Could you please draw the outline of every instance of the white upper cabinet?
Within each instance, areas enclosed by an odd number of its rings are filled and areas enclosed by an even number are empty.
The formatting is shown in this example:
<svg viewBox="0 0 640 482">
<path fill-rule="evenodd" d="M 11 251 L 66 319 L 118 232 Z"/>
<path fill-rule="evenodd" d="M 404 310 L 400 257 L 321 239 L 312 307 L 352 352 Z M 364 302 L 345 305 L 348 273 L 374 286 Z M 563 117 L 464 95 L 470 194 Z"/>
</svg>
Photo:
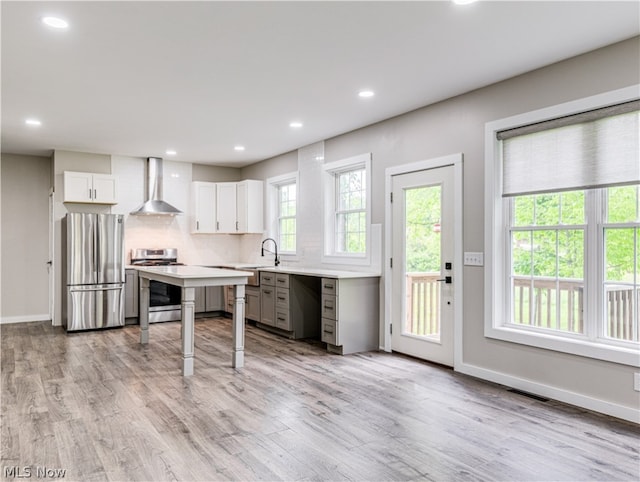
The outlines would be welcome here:
<svg viewBox="0 0 640 482">
<path fill-rule="evenodd" d="M 238 229 L 236 207 L 236 187 L 237 183 L 233 182 L 226 182 L 222 183 L 217 183 L 217 191 L 216 195 L 217 229 L 217 233 L 239 233 Z"/>
<path fill-rule="evenodd" d="M 101 174 L 78 172 L 64 171 L 64 202 L 88 203 L 117 204 L 117 199 L 116 180 L 115 176 L 107 174 Z"/>
<path fill-rule="evenodd" d="M 237 219 L 239 232 L 246 233 L 263 233 L 263 220 L 264 216 L 263 209 L 263 181 L 253 180 L 245 180 L 237 184 L 237 190 L 236 194 L 237 204 Z"/>
<path fill-rule="evenodd" d="M 263 181 L 255 180 L 247 180 L 239 182 L 224 182 L 220 183 L 204 182 L 192 182 L 192 214 L 191 233 L 200 233 L 241 234 L 263 232 Z"/>
<path fill-rule="evenodd" d="M 211 182 L 193 182 L 191 195 L 192 197 L 192 207 L 191 211 L 192 215 L 191 230 L 192 233 L 216 233 L 216 184 Z"/>
</svg>

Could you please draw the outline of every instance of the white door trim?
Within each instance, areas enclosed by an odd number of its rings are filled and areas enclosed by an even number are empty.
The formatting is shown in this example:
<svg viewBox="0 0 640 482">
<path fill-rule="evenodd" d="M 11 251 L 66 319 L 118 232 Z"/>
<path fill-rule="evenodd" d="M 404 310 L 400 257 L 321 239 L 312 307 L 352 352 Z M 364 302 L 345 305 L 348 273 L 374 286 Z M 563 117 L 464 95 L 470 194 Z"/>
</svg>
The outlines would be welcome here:
<svg viewBox="0 0 640 482">
<path fill-rule="evenodd" d="M 463 365 L 462 351 L 463 319 L 462 313 L 463 303 L 463 173 L 463 153 L 457 153 L 441 157 L 395 166 L 385 169 L 385 237 L 384 300 L 384 313 L 383 348 L 386 352 L 391 352 L 391 343 L 390 328 L 392 317 L 392 304 L 393 300 L 392 285 L 392 270 L 390 263 L 393 250 L 392 241 L 392 207 L 390 202 L 392 189 L 392 177 L 396 175 L 448 166 L 454 166 L 454 237 L 453 276 L 455 281 L 453 285 L 454 293 L 454 371 Z"/>
</svg>

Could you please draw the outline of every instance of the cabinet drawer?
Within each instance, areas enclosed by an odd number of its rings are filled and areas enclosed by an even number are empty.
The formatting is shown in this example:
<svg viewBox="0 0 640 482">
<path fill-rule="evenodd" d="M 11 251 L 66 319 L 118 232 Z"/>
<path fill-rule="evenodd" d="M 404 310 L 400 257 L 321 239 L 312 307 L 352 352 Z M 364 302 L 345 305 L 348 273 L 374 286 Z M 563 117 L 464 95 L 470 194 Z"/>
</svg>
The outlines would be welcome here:
<svg viewBox="0 0 640 482">
<path fill-rule="evenodd" d="M 287 274 L 276 274 L 276 286 L 279 288 L 289 288 L 289 275 Z"/>
<path fill-rule="evenodd" d="M 288 289 L 284 289 L 282 288 L 276 287 L 276 308 L 283 310 L 289 310 L 289 295 L 290 293 Z"/>
<path fill-rule="evenodd" d="M 322 317 L 321 322 L 321 340 L 326 343 L 333 345 L 340 346 L 339 327 L 339 321 L 327 319 Z"/>
<path fill-rule="evenodd" d="M 275 325 L 276 327 L 284 330 L 291 331 L 291 326 L 289 312 L 288 310 L 276 310 L 275 321 Z"/>
<path fill-rule="evenodd" d="M 275 286 L 275 279 L 276 275 L 273 273 L 260 272 L 260 284 L 262 285 Z"/>
<path fill-rule="evenodd" d="M 322 278 L 322 288 L 321 292 L 324 296 L 324 294 L 333 295 L 337 295 L 337 289 L 338 281 L 337 279 L 327 278 Z"/>
<path fill-rule="evenodd" d="M 321 302 L 321 314 L 322 318 L 325 318 L 335 320 L 337 319 L 337 297 L 332 295 L 327 295 L 323 294 Z"/>
</svg>

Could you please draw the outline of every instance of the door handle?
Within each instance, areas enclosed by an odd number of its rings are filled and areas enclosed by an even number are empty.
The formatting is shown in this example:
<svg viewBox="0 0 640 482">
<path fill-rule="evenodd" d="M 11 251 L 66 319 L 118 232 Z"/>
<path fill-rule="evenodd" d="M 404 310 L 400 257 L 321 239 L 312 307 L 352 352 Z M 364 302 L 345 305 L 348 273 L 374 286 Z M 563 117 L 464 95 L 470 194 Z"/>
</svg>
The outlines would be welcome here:
<svg viewBox="0 0 640 482">
<path fill-rule="evenodd" d="M 452 278 L 451 276 L 447 276 L 444 278 L 435 280 L 438 282 L 445 282 L 445 284 L 451 284 L 452 282 Z"/>
</svg>

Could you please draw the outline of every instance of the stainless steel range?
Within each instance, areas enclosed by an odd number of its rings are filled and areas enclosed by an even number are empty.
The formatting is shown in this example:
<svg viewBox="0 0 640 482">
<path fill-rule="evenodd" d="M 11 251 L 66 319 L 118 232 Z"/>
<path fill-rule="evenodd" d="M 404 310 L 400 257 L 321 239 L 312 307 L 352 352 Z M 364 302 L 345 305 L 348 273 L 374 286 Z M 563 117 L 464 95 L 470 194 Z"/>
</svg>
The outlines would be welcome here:
<svg viewBox="0 0 640 482">
<path fill-rule="evenodd" d="M 149 295 L 150 299 L 149 314 L 149 323 L 181 320 L 181 288 L 176 286 L 161 282 L 152 280 L 150 283 Z M 132 249 L 131 256 L 131 264 L 135 266 L 154 266 L 183 265 L 177 261 L 177 248 L 145 249 Z"/>
</svg>

